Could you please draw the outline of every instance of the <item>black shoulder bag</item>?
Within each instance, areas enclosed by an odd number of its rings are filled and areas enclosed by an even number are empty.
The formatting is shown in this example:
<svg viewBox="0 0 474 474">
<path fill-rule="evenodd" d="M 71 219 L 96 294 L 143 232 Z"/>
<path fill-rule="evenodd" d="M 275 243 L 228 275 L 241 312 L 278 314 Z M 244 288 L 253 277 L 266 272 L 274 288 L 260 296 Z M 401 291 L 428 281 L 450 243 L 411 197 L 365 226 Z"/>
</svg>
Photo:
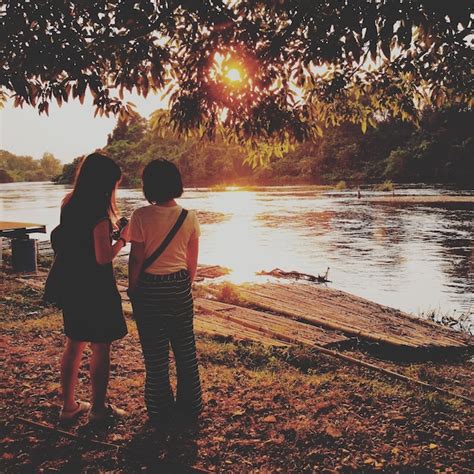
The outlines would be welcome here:
<svg viewBox="0 0 474 474">
<path fill-rule="evenodd" d="M 54 259 L 46 280 L 43 296 L 42 298 L 45 303 L 55 306 L 60 309 L 62 308 L 63 304 L 65 275 L 65 271 L 63 259 L 62 259 L 60 250 L 63 244 L 64 238 L 64 232 L 62 227 L 59 225 L 50 233 L 50 240 L 54 253 Z"/>
</svg>

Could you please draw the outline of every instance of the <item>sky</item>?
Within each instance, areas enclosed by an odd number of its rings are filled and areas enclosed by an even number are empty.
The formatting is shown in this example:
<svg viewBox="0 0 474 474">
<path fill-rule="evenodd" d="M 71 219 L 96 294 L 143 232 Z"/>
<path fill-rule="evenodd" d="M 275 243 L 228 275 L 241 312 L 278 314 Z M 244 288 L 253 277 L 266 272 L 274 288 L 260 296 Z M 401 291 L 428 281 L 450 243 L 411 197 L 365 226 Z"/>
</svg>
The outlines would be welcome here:
<svg viewBox="0 0 474 474">
<path fill-rule="evenodd" d="M 41 158 L 44 152 L 50 152 L 63 163 L 71 162 L 75 157 L 92 152 L 97 148 L 105 146 L 108 134 L 112 131 L 116 123 L 116 118 L 94 117 L 95 109 L 92 105 L 92 97 L 87 97 L 82 106 L 78 100 L 71 100 L 58 108 L 55 102 L 50 104 L 49 117 L 44 114 L 39 115 L 36 109 L 25 105 L 23 109 L 13 107 L 13 101 L 8 101 L 3 109 L 0 109 L 0 149 L 6 150 L 17 155 L 29 155 L 36 159 Z M 125 98 L 136 104 L 136 109 L 142 116 L 147 117 L 156 109 L 166 107 L 166 103 L 157 95 L 149 94 L 146 99 L 135 94 Z"/>
</svg>

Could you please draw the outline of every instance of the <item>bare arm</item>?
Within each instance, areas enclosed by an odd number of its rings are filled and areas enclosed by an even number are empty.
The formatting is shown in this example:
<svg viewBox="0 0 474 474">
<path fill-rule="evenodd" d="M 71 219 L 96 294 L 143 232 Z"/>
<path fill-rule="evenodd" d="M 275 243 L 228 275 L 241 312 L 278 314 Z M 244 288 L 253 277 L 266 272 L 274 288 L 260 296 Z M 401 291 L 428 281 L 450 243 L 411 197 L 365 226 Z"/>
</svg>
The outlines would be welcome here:
<svg viewBox="0 0 474 474">
<path fill-rule="evenodd" d="M 145 258 L 145 247 L 143 242 L 139 242 L 131 241 L 131 250 L 129 258 L 129 291 L 133 292 L 137 286 L 138 281 Z"/>
<path fill-rule="evenodd" d="M 95 249 L 96 262 L 100 265 L 105 265 L 111 263 L 112 261 L 118 253 L 125 245 L 123 241 L 119 240 L 114 244 L 111 243 L 109 221 L 104 219 L 95 226 L 93 231 L 94 251 Z"/>
<path fill-rule="evenodd" d="M 187 267 L 190 277 L 191 282 L 193 282 L 196 274 L 197 268 L 199 249 L 199 238 L 193 238 L 188 242 L 187 253 Z"/>
</svg>

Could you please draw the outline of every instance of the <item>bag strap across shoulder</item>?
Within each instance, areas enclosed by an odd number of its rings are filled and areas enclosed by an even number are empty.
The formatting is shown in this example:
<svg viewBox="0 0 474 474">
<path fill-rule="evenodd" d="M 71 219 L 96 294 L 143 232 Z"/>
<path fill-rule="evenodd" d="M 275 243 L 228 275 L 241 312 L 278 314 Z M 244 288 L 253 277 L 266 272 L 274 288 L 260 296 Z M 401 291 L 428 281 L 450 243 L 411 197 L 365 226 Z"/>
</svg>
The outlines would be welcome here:
<svg viewBox="0 0 474 474">
<path fill-rule="evenodd" d="M 147 258 L 145 260 L 142 268 L 142 272 L 152 264 L 164 251 L 170 243 L 182 225 L 189 211 L 183 208 L 176 222 L 157 249 Z"/>
</svg>

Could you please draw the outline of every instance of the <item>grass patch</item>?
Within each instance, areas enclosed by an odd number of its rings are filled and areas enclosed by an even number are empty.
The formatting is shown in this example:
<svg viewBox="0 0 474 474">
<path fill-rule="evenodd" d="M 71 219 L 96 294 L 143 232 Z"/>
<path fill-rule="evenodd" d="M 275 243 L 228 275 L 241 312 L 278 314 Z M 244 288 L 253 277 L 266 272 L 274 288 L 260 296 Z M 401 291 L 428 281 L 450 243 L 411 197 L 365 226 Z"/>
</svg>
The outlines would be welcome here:
<svg viewBox="0 0 474 474">
<path fill-rule="evenodd" d="M 374 186 L 374 190 L 377 191 L 392 191 L 394 190 L 394 186 L 391 180 L 387 180 L 382 183 L 377 184 Z"/>
<path fill-rule="evenodd" d="M 47 332 L 61 330 L 63 326 L 63 320 L 61 314 L 55 311 L 43 314 L 38 317 L 32 317 L 25 320 L 13 320 L 9 321 L 3 320 L 0 324 L 0 328 L 5 331 L 11 331 L 25 333 L 34 331 Z"/>
<path fill-rule="evenodd" d="M 379 398 L 392 397 L 397 397 L 400 395 L 400 391 L 401 387 L 393 381 L 387 380 L 387 381 L 381 378 L 365 378 L 364 383 L 364 387 L 368 394 L 375 397 Z"/>
<path fill-rule="evenodd" d="M 225 282 L 213 288 L 209 288 L 217 299 L 222 302 L 237 305 L 243 306 L 248 302 L 241 293 L 237 285 L 230 282 Z"/>
<path fill-rule="evenodd" d="M 474 336 L 474 318 L 472 312 L 465 311 L 467 312 L 458 315 L 454 314 L 444 313 L 436 309 L 431 309 L 427 311 L 419 313 L 418 315 L 421 319 L 425 319 L 453 329 L 461 331 Z"/>
<path fill-rule="evenodd" d="M 220 365 L 231 367 L 242 366 L 250 370 L 259 370 L 264 369 L 268 371 L 272 371 L 287 370 L 288 368 L 280 349 L 266 346 L 260 344 L 240 341 L 232 342 L 220 342 L 217 340 L 204 337 L 198 343 L 198 351 L 201 359 L 204 363 Z"/>
<path fill-rule="evenodd" d="M 35 317 L 44 311 L 46 307 L 42 300 L 42 292 L 26 285 L 18 283 L 6 278 L 2 283 L 2 299 L 1 304 L 2 308 L 0 320 L 4 321 L 19 320 L 23 320 L 27 318 Z"/>
<path fill-rule="evenodd" d="M 199 284 L 194 284 L 192 290 L 194 299 L 195 298 L 205 298 L 209 297 L 212 293 L 209 290 L 209 289 L 208 285 L 201 284 L 197 283 Z"/>
<path fill-rule="evenodd" d="M 46 270 L 49 270 L 54 260 L 54 255 L 46 255 L 38 254 L 37 257 L 37 262 L 39 267 Z"/>
<path fill-rule="evenodd" d="M 438 393 L 433 392 L 429 392 L 424 394 L 422 400 L 425 406 L 434 412 L 455 412 L 459 411 L 462 407 L 463 403 L 460 399 L 448 398 Z"/>
<path fill-rule="evenodd" d="M 198 342 L 198 350 L 201 358 L 204 362 L 231 367 L 242 366 L 252 371 L 265 370 L 273 372 L 286 372 L 294 370 L 301 374 L 310 376 L 318 383 L 323 380 L 332 378 L 339 368 L 339 362 L 317 353 L 308 348 L 301 346 L 286 348 L 268 346 L 257 343 L 241 341 L 224 341 L 204 335 Z"/>
</svg>

